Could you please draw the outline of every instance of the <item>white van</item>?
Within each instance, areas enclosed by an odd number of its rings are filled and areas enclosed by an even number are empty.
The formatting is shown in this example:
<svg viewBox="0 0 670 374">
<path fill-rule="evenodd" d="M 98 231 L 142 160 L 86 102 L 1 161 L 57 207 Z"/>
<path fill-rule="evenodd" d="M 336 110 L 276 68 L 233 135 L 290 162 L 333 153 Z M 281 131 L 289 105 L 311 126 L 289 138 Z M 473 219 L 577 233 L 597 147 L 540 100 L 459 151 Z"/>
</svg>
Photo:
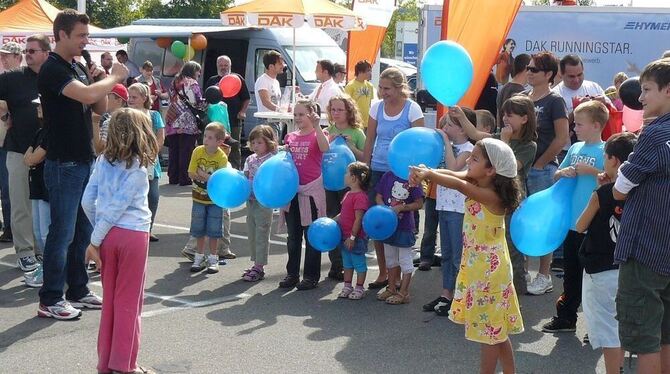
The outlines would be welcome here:
<svg viewBox="0 0 670 374">
<path fill-rule="evenodd" d="M 150 60 L 163 83 L 169 85 L 181 68 L 183 61 L 174 57 L 169 50 L 158 47 L 154 39 L 160 37 L 167 37 L 185 42 L 193 34 L 201 33 L 207 37 L 208 42 L 205 50 L 197 52 L 193 60 L 200 63 L 203 68 L 200 84 L 217 73 L 216 64 L 217 57 L 225 54 L 232 59 L 232 71 L 243 76 L 251 95 L 251 101 L 244 126 L 243 136 L 244 138 L 259 121 L 252 115 L 256 112 L 254 92 L 254 84 L 257 78 L 264 73 L 263 56 L 268 50 L 275 50 L 281 53 L 288 67 L 285 74 L 281 74 L 278 78 L 282 87 L 290 85 L 293 60 L 293 30 L 289 28 L 277 28 L 267 29 L 255 28 L 223 27 L 219 19 L 143 19 L 134 22 L 130 25 L 92 33 L 90 37 L 106 37 L 129 38 L 128 51 L 130 60 L 141 66 L 144 61 Z M 311 28 L 306 25 L 295 32 L 296 83 L 304 94 L 310 94 L 318 84 L 315 73 L 316 60 L 325 59 L 344 64 L 346 60 L 344 52 L 323 30 Z"/>
</svg>

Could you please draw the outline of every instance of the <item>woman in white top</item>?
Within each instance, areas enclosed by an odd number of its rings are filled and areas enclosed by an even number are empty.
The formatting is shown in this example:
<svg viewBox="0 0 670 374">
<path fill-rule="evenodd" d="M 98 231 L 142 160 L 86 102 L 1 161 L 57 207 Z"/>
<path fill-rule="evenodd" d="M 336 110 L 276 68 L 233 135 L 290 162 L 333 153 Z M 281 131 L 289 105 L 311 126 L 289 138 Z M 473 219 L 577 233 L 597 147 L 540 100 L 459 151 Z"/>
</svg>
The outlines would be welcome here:
<svg viewBox="0 0 670 374">
<path fill-rule="evenodd" d="M 381 73 L 379 84 L 379 95 L 381 100 L 373 103 L 370 109 L 363 160 L 369 165 L 372 170 L 369 189 L 370 204 L 375 205 L 375 186 L 385 172 L 390 170 L 388 163 L 388 149 L 391 141 L 398 133 L 411 127 L 424 126 L 424 118 L 420 106 L 409 98 L 410 92 L 404 75 L 398 68 L 388 68 Z M 386 267 L 382 243 L 374 241 L 379 267 L 379 276 L 375 281 L 369 284 L 370 289 L 378 289 L 387 286 Z"/>
</svg>

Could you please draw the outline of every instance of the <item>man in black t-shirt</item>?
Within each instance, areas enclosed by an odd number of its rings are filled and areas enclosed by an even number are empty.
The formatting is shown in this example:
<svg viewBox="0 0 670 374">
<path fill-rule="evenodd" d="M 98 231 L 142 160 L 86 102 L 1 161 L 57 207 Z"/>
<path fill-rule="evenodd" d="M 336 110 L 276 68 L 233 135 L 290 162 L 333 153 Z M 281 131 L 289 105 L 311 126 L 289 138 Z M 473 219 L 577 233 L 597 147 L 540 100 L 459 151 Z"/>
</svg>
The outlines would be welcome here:
<svg viewBox="0 0 670 374">
<path fill-rule="evenodd" d="M 36 269 L 38 264 L 35 254 L 41 255 L 42 248 L 36 248 L 33 236 L 32 205 L 29 196 L 29 169 L 24 162 L 24 155 L 30 146 L 36 133 L 40 126 L 36 106 L 31 102 L 38 97 L 37 76 L 42 65 L 46 60 L 50 50 L 49 39 L 42 35 L 33 35 L 27 38 L 25 54 L 26 66 L 18 68 L 0 75 L 0 100 L 6 101 L 12 118 L 12 125 L 7 131 L 4 146 L 7 153 L 6 164 L 9 177 L 9 194 L 11 206 L 11 228 L 15 250 L 18 256 L 17 263 L 20 269 L 27 272 Z"/>
<path fill-rule="evenodd" d="M 58 13 L 53 25 L 56 47 L 41 68 L 38 77 L 38 84 L 46 134 L 47 154 L 44 166 L 44 178 L 50 201 L 51 223 L 45 246 L 43 267 L 44 283 L 39 293 L 40 301 L 38 316 L 65 320 L 80 317 L 82 307 L 100 309 L 102 305 L 102 299 L 88 290 L 88 277 L 85 264 L 85 254 L 93 229 L 91 224 L 81 208 L 81 197 L 88 181 L 94 155 L 92 144 L 92 111 L 101 114 L 105 112 L 107 104 L 106 97 L 116 83 L 124 82 L 128 74 L 127 67 L 117 63 L 113 65 L 109 76 L 104 77 L 105 72 L 94 66 L 90 72 L 84 65 L 75 61 L 75 57 L 80 56 L 88 41 L 88 16 L 71 9 L 67 9 Z M 64 301 L 62 292 L 67 281 L 68 287 Z"/>
<path fill-rule="evenodd" d="M 241 153 L 239 141 L 240 141 L 243 121 L 246 117 L 246 111 L 250 101 L 250 95 L 247 87 L 244 78 L 238 74 L 231 72 L 231 61 L 228 56 L 222 55 L 217 58 L 217 70 L 218 74 L 209 78 L 206 83 L 205 89 L 211 86 L 218 85 L 219 81 L 227 75 L 232 74 L 237 75 L 240 79 L 242 83 L 241 89 L 235 96 L 228 98 L 223 98 L 223 102 L 227 103 L 228 112 L 231 128 L 231 135 L 238 143 L 233 145 L 229 156 L 229 160 L 233 167 L 241 170 Z"/>
</svg>

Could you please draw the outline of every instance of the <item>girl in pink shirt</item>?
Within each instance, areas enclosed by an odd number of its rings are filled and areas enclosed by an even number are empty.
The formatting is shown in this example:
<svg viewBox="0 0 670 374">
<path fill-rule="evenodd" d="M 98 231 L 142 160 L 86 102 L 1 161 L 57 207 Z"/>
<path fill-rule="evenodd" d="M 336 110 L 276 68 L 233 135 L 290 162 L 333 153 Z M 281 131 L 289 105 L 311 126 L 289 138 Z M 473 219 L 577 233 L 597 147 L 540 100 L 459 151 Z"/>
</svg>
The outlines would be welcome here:
<svg viewBox="0 0 670 374">
<path fill-rule="evenodd" d="M 291 202 L 288 209 L 282 209 L 288 231 L 287 248 L 288 252 L 287 275 L 284 280 L 279 283 L 279 288 L 291 288 L 295 287 L 299 290 L 306 290 L 315 288 L 320 278 L 321 253 L 313 248 L 306 239 L 307 228 L 315 219 L 326 216 L 325 192 L 321 175 L 321 164 L 323 153 L 329 149 L 328 139 L 319 126 L 320 112 L 318 105 L 310 100 L 299 100 L 294 107 L 294 121 L 297 131 L 287 134 L 284 141 L 294 160 L 299 176 L 299 189 L 297 194 Z M 306 243 L 303 281 L 299 280 L 300 262 L 303 235 Z"/>
</svg>

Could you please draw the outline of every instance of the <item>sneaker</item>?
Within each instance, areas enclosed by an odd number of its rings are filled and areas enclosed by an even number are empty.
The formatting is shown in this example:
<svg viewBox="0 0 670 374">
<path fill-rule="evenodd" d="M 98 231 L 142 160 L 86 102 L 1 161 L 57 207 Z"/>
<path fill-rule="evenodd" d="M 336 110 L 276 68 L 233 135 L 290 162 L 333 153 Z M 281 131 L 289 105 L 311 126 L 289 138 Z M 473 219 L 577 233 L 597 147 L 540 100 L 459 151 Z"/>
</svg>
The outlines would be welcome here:
<svg viewBox="0 0 670 374">
<path fill-rule="evenodd" d="M 195 258 L 195 254 L 194 250 L 190 248 L 184 247 L 181 251 L 181 255 L 186 258 L 190 261 L 193 262 Z"/>
<path fill-rule="evenodd" d="M 342 270 L 339 270 L 331 269 L 328 273 L 327 277 L 332 280 L 339 281 L 343 281 L 344 279 L 344 275 Z"/>
<path fill-rule="evenodd" d="M 13 237 L 12 233 L 11 228 L 6 228 L 2 235 L 0 235 L 0 242 L 6 243 L 10 243 L 13 242 Z"/>
<path fill-rule="evenodd" d="M 588 333 L 584 335 L 583 340 L 582 340 L 584 344 L 588 344 L 590 343 L 590 339 L 589 338 Z"/>
<path fill-rule="evenodd" d="M 224 259 L 236 259 L 237 255 L 229 250 L 231 249 L 226 249 L 224 250 L 219 250 L 218 253 L 219 256 Z"/>
<path fill-rule="evenodd" d="M 207 273 L 210 274 L 214 274 L 219 272 L 219 259 L 217 255 L 209 255 L 207 259 Z"/>
<path fill-rule="evenodd" d="M 426 304 L 422 306 L 423 311 L 430 312 L 431 312 L 435 311 L 435 307 L 440 303 L 444 303 L 449 301 L 449 300 L 441 296 Z"/>
<path fill-rule="evenodd" d="M 427 271 L 431 270 L 431 263 L 429 262 L 423 262 L 422 260 L 418 266 L 418 270 L 423 271 Z"/>
<path fill-rule="evenodd" d="M 95 262 L 92 261 L 87 264 L 87 270 L 90 271 L 95 271 L 97 268 Z"/>
<path fill-rule="evenodd" d="M 159 240 L 159 238 L 153 234 L 150 234 L 149 241 L 152 242 L 158 242 Z"/>
<path fill-rule="evenodd" d="M 561 258 L 554 258 L 551 263 L 550 266 L 551 271 L 558 272 L 563 272 L 564 270 L 563 259 Z"/>
<path fill-rule="evenodd" d="M 452 300 L 449 300 L 445 298 L 442 298 L 447 301 L 440 301 L 434 308 L 434 310 L 438 316 L 448 316 L 449 311 L 452 304 Z"/>
<path fill-rule="evenodd" d="M 526 272 L 524 274 L 524 279 L 527 286 L 529 286 L 530 285 L 532 281 L 532 277 L 530 273 Z"/>
<path fill-rule="evenodd" d="M 17 260 L 17 264 L 20 269 L 24 272 L 29 272 L 33 271 L 38 267 L 38 263 L 34 255 L 29 255 L 20 258 Z"/>
<path fill-rule="evenodd" d="M 298 276 L 291 275 L 287 275 L 283 280 L 279 282 L 279 288 L 292 288 L 296 286 L 299 282 L 300 280 Z"/>
<path fill-rule="evenodd" d="M 26 286 L 34 288 L 40 288 L 43 284 L 43 270 L 42 266 L 38 266 L 36 270 L 24 274 L 24 281 Z"/>
<path fill-rule="evenodd" d="M 534 280 L 528 285 L 527 289 L 527 293 L 533 295 L 542 295 L 546 293 L 549 293 L 553 291 L 553 286 L 551 276 L 538 273 Z"/>
<path fill-rule="evenodd" d="M 565 332 L 576 332 L 576 322 L 572 322 L 562 318 L 556 317 L 552 317 L 551 321 L 543 325 L 542 330 L 544 332 L 550 333 Z"/>
<path fill-rule="evenodd" d="M 40 264 L 43 263 L 43 255 L 37 254 L 35 256 L 36 259 Z"/>
<path fill-rule="evenodd" d="M 102 308 L 102 298 L 90 291 L 88 294 L 81 298 L 77 300 L 67 300 L 73 307 L 77 308 L 100 309 Z"/>
<path fill-rule="evenodd" d="M 207 264 L 207 260 L 204 254 L 195 254 L 194 257 L 194 261 L 190 268 L 190 271 L 195 273 L 204 270 Z"/>
<path fill-rule="evenodd" d="M 77 318 L 82 315 L 82 311 L 73 307 L 69 302 L 65 301 L 60 301 L 52 306 L 46 306 L 40 303 L 37 313 L 39 317 L 48 318 L 54 318 L 60 320 L 69 320 Z"/>
<path fill-rule="evenodd" d="M 299 290 L 310 290 L 316 288 L 318 284 L 318 280 L 313 280 L 305 278 L 301 282 L 296 285 L 296 289 Z"/>
</svg>

